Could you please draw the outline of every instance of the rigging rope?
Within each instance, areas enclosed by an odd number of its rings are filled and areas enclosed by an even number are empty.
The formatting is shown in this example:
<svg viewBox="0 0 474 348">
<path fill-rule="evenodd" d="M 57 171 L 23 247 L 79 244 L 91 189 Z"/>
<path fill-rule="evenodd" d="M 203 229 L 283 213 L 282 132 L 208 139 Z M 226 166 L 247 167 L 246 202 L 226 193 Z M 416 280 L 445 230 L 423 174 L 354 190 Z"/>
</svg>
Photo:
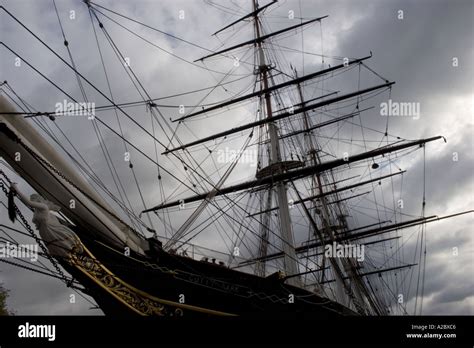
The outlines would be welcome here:
<svg viewBox="0 0 474 348">
<path fill-rule="evenodd" d="M 34 67 L 25 59 L 20 55 L 13 50 L 4 43 L 0 41 L 0 44 L 7 48 L 11 52 L 17 56 L 37 73 L 67 96 L 72 100 L 76 102 L 76 100 L 55 83 Z M 192 192 L 197 193 L 195 189 L 174 175 L 168 170 L 164 167 L 160 166 L 161 169 L 183 185 L 192 191 Z M 71 66 L 39 38 L 32 32 L 21 23 L 17 20 L 20 24 L 44 45 L 50 50 L 61 60 L 69 67 L 71 68 Z M 150 157 L 128 140 L 124 139 L 127 143 L 149 160 L 157 165 L 160 165 Z M 95 118 L 104 125 L 115 134 L 120 137 L 120 134 L 119 134 L 104 122 L 102 121 L 96 116 Z M 281 236 L 270 230 L 268 231 L 277 237 L 276 238 L 280 239 L 283 243 L 287 243 L 282 240 Z M 234 222 L 241 224 L 241 221 L 231 216 L 226 213 Z M 98 91 L 107 99 L 112 102 L 109 98 L 94 86 L 94 88 Z M 119 107 L 119 110 L 132 119 L 135 123 L 137 122 L 121 109 Z M 248 227 L 243 227 L 251 233 L 256 233 Z M 207 179 L 203 177 L 198 173 L 191 167 L 194 172 L 207 181 Z M 260 224 L 262 224 L 256 218 L 252 217 L 253 220 Z M 241 210 L 245 209 L 237 204 L 235 206 Z M 218 209 L 220 208 L 213 202 L 210 202 Z M 227 194 L 223 196 L 230 199 Z M 275 247 L 279 250 L 282 249 L 279 247 Z M 296 258 L 295 261 L 300 262 Z M 93 85 L 89 81 L 89 84 Z M 148 135 L 149 133 L 145 130 Z M 81 77 L 86 78 L 81 75 Z"/>
<path fill-rule="evenodd" d="M 122 204 L 125 205 L 123 197 L 119 187 L 118 181 L 123 189 L 123 185 L 117 171 L 107 146 L 103 139 L 103 137 L 99 127 L 93 119 L 92 124 L 93 128 L 101 149 L 113 181 L 121 199 Z M 86 92 L 80 77 L 77 72 L 77 68 L 70 49 L 69 43 L 66 37 L 64 29 L 61 22 L 58 10 L 56 5 L 56 1 L 52 0 L 58 20 L 61 31 L 64 41 L 64 45 L 66 46 L 71 63 L 79 86 L 83 97 L 85 102 L 89 102 Z M 132 224 L 134 223 L 127 210 L 123 210 L 129 217 Z M 133 209 L 130 204 L 131 211 L 133 211 Z M 152 226 L 151 221 L 150 222 L 150 226 Z M 125 190 L 124 192 L 125 196 L 126 194 Z M 140 224 L 138 228 L 141 228 Z"/>
<path fill-rule="evenodd" d="M 71 154 L 69 152 L 59 140 L 59 139 L 54 136 L 51 130 L 47 131 L 40 123 L 38 125 L 68 156 L 81 171 L 90 178 L 95 183 L 106 193 L 125 211 L 129 217 L 133 217 L 135 221 L 141 226 L 142 222 L 134 212 L 130 210 L 124 205 L 122 203 L 111 191 L 109 191 L 105 185 L 100 179 L 88 163 L 77 149 L 72 143 L 70 139 L 63 131 L 59 125 L 55 121 L 53 123 L 62 135 L 71 146 L 88 169 L 88 170 Z M 22 102 L 26 109 L 30 110 L 35 109 L 20 97 L 18 95 L 8 83 L 7 86 L 12 93 Z M 7 96 L 13 102 L 22 110 L 24 110 L 9 94 L 4 91 Z M 103 198 L 96 189 L 92 186 L 99 196 Z M 136 226 L 136 223 L 133 223 L 133 226 Z M 47 126 L 47 123 L 44 124 Z"/>
<path fill-rule="evenodd" d="M 219 71 L 205 67 L 199 65 L 165 49 L 157 45 L 146 39 L 142 36 L 132 31 L 108 16 L 101 11 L 96 8 L 97 7 L 101 8 L 105 10 L 113 13 L 121 17 L 141 25 L 145 27 L 161 33 L 167 35 L 191 45 L 195 46 L 209 52 L 215 52 L 213 51 L 198 45 L 192 43 L 188 41 L 177 37 L 173 35 L 147 25 L 124 15 L 122 15 L 116 12 L 99 5 L 91 2 L 94 6 L 89 7 L 92 8 L 103 16 L 110 20 L 129 32 L 143 40 L 151 45 L 172 56 L 184 62 L 196 67 L 212 72 L 225 75 L 228 75 L 229 73 Z M 236 76 L 242 76 L 242 74 L 230 74 Z"/>
<path fill-rule="evenodd" d="M 44 254 L 46 254 L 48 259 L 54 267 L 59 274 L 66 280 L 67 278 L 60 267 L 55 259 L 50 255 L 49 255 L 48 251 L 42 242 L 42 240 L 36 235 L 26 219 L 16 204 L 13 201 L 13 207 L 17 216 L 18 216 L 28 232 L 32 238 L 34 238 L 36 242 L 42 250 Z M 0 182 L 0 187 L 4 194 L 8 197 L 9 192 L 3 182 Z M 12 183 L 6 174 L 0 168 L 0 173 L 7 181 L 11 185 Z"/>
<path fill-rule="evenodd" d="M 180 238 L 184 237 L 187 231 L 192 224 L 199 216 L 202 212 L 208 205 L 209 201 L 213 199 L 227 179 L 234 169 L 243 154 L 249 143 L 252 137 L 253 133 L 249 136 L 234 160 L 227 169 L 224 174 L 216 184 L 212 191 L 207 195 L 200 205 L 186 221 L 165 245 L 166 248 L 170 248 L 176 244 Z"/>
</svg>

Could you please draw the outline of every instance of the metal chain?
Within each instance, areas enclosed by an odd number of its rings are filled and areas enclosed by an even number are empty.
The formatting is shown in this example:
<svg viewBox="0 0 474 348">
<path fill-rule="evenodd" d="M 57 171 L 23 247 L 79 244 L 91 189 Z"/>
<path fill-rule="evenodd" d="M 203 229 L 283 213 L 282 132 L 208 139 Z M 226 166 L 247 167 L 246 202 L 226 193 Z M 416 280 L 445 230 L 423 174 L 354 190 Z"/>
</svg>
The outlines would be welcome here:
<svg viewBox="0 0 474 348">
<path fill-rule="evenodd" d="M 47 249 L 40 238 L 36 234 L 31 227 L 27 220 L 21 212 L 17 205 L 14 203 L 14 208 L 18 217 L 20 218 L 25 227 L 28 232 L 34 239 L 48 259 L 53 265 L 56 270 L 66 282 L 69 287 L 71 282 L 68 281 L 66 276 L 59 266 L 57 261 L 50 255 Z M 0 187 L 7 197 L 8 195 L 8 191 L 5 185 L 0 181 Z M 6 178 L 10 185 L 13 183 L 10 180 L 2 170 L 0 170 L 0 174 Z"/>
</svg>

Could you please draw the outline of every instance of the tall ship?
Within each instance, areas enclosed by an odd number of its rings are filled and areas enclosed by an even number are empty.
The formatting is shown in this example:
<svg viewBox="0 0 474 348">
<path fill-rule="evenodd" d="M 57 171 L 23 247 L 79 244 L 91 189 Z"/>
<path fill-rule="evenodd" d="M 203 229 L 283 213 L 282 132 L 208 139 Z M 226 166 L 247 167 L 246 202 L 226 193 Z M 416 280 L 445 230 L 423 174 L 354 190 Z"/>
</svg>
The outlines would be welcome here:
<svg viewBox="0 0 474 348">
<path fill-rule="evenodd" d="M 54 7 L 66 54 L 59 53 L 49 38 L 44 38 L 5 6 L 1 14 L 43 49 L 59 67 L 76 79 L 81 98 L 55 83 L 54 79 L 6 43 L 2 43 L 5 53 L 18 58 L 60 98 L 52 110 L 36 110 L 10 81 L 3 81 L 0 102 L 0 187 L 3 193 L 2 228 L 19 246 L 18 237 L 28 238 L 39 246 L 39 263 L 7 259 L 0 260 L 23 269 L 61 279 L 71 289 L 92 298 L 106 315 L 179 317 L 226 316 L 273 316 L 318 318 L 363 315 L 419 314 L 422 308 L 426 257 L 426 229 L 431 223 L 469 213 L 425 215 L 425 197 L 420 197 L 416 213 L 404 207 L 403 180 L 411 175 L 406 169 L 416 157 L 416 166 L 424 166 L 423 158 L 431 143 L 447 140 L 437 134 L 421 139 L 408 139 L 391 131 L 388 116 L 384 118 L 379 103 L 391 103 L 390 94 L 395 82 L 387 79 L 370 67 L 372 53 L 357 58 L 325 55 L 320 41 L 320 52 L 310 56 L 322 60 L 310 71 L 297 71 L 294 60 L 309 53 L 288 47 L 288 41 L 301 40 L 303 33 L 322 31 L 327 14 L 308 18 L 286 18 L 284 27 L 273 29 L 265 19 L 279 3 L 249 0 L 247 6 L 226 26 L 212 34 L 222 43 L 218 49 L 210 50 L 134 17 L 85 0 L 96 50 L 90 59 L 100 67 L 102 83 L 85 75 L 75 63 L 74 46 L 55 1 Z M 180 91 L 173 96 L 152 94 L 114 37 L 119 29 L 170 59 L 165 69 L 173 71 L 175 60 L 206 70 L 215 78 L 216 84 L 189 91 L 184 80 Z M 180 56 L 148 39 L 135 26 L 164 35 L 170 42 L 189 46 L 196 56 Z M 78 149 L 71 121 L 86 125 L 98 148 L 94 156 Z M 63 252 L 52 253 L 51 241 L 45 241 L 40 229 L 70 231 L 74 238 L 72 245 L 62 244 Z M 122 83 L 142 96 L 138 101 L 118 100 L 111 65 L 127 73 Z M 13 183 L 19 175 L 37 194 L 37 205 L 21 197 L 20 189 Z M 32 223 L 42 206 L 54 218 L 38 223 L 39 234 Z M 364 123 L 365 115 L 380 112 L 383 126 Z M 405 253 L 407 231 L 417 239 L 417 249 Z M 190 106 L 180 100 L 196 101 Z M 6 223 L 8 214 L 15 223 Z M 403 299 L 414 298 L 410 305 Z"/>
</svg>

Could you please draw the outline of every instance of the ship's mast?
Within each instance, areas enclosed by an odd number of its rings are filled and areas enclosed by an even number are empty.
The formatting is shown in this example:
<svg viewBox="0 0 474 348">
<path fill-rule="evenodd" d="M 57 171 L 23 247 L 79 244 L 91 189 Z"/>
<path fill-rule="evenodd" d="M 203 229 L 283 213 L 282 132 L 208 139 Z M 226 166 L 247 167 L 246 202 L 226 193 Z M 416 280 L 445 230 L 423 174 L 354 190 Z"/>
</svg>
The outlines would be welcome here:
<svg viewBox="0 0 474 348">
<path fill-rule="evenodd" d="M 255 35 L 253 39 L 246 41 L 207 55 L 195 61 L 201 61 L 219 55 L 229 56 L 225 54 L 241 47 L 251 45 L 255 47 L 256 73 L 260 86 L 258 90 L 191 113 L 172 120 L 172 122 L 182 122 L 193 117 L 227 107 L 255 97 L 259 98 L 259 115 L 258 120 L 174 147 L 166 148 L 164 155 L 247 130 L 268 129 L 268 139 L 259 143 L 269 154 L 268 165 L 263 168 L 258 167 L 255 180 L 224 187 L 214 187 L 212 191 L 184 198 L 187 203 L 203 200 L 208 201 L 210 192 L 213 198 L 235 192 L 249 189 L 266 192 L 262 195 L 261 210 L 250 217 L 262 214 L 261 222 L 259 256 L 249 262 L 255 264 L 255 274 L 266 276 L 265 267 L 268 260 L 282 258 L 287 282 L 296 285 L 301 285 L 297 254 L 305 250 L 319 247 L 326 242 L 353 240 L 356 235 L 351 235 L 342 213 L 338 192 L 366 184 L 373 181 L 360 182 L 348 186 L 327 190 L 322 188 L 328 172 L 332 175 L 332 169 L 408 148 L 418 146 L 442 138 L 435 137 L 402 143 L 399 142 L 361 153 L 355 154 L 348 158 L 340 158 L 322 163 L 314 143 L 309 142 L 311 160 L 309 165 L 296 161 L 285 161 L 281 156 L 280 139 L 303 133 L 309 134 L 312 130 L 330 125 L 358 115 L 364 110 L 342 116 L 311 126 L 307 112 L 391 86 L 395 82 L 389 82 L 344 94 L 331 97 L 335 92 L 305 101 L 300 89 L 301 83 L 338 71 L 371 58 L 371 55 L 330 67 L 287 81 L 269 86 L 269 81 L 272 77 L 269 72 L 271 68 L 267 63 L 263 44 L 270 38 L 322 20 L 324 16 L 269 33 L 263 33 L 259 13 L 276 2 L 274 1 L 260 8 L 257 0 L 252 0 L 253 11 L 221 29 L 218 33 L 248 18 L 253 18 Z M 335 280 L 341 296 L 337 296 L 344 304 L 349 297 L 360 314 L 366 313 L 367 303 L 374 313 L 380 313 L 379 305 L 372 300 L 371 294 L 360 280 L 360 275 L 356 266 L 348 260 L 343 259 L 336 261 L 330 259 L 335 275 Z M 299 199 L 294 203 L 303 207 L 317 237 L 318 242 L 295 248 L 286 187 L 288 183 L 292 185 Z M 272 110 L 272 93 L 292 85 L 297 87 L 300 92 L 301 103 L 290 111 Z M 268 255 L 270 223 L 273 209 L 279 211 L 279 223 L 281 251 Z M 282 135 L 278 134 L 276 121 L 294 117 L 303 114 L 305 122 L 302 130 Z M 320 193 L 312 192 L 310 197 L 301 197 L 293 181 L 312 176 L 313 186 Z M 304 204 L 305 200 L 314 202 L 318 198 L 322 204 L 320 216 L 322 229 L 317 226 L 315 217 Z M 154 211 L 178 205 L 183 199 L 164 203 L 141 212 Z M 356 234 L 362 237 L 383 231 L 362 230 Z M 340 226 L 335 226 L 332 222 L 340 219 Z M 335 209 L 329 209 L 328 204 L 336 204 Z M 277 206 L 271 207 L 275 195 Z M 335 197 L 330 202 L 325 200 L 328 196 Z M 351 280 L 346 283 L 347 275 Z M 372 180 L 380 180 L 389 176 Z M 339 234 L 338 229 L 344 231 Z"/>
<path fill-rule="evenodd" d="M 333 268 L 334 278 L 336 282 L 336 292 L 339 302 L 348 305 L 350 304 L 349 299 L 353 301 L 355 307 L 361 314 L 364 312 L 363 305 L 363 298 L 357 288 L 353 291 L 349 290 L 350 286 L 346 284 L 346 281 L 343 275 L 342 269 L 345 269 L 344 263 L 350 263 L 350 260 L 339 259 L 339 260 L 330 259 Z M 331 217 L 327 202 L 327 197 L 323 195 L 323 187 L 321 181 L 320 173 L 316 172 L 313 176 L 313 190 L 317 187 L 319 192 L 322 196 L 320 200 L 322 207 L 322 218 L 324 233 L 317 230 L 315 219 L 308 216 L 313 223 L 314 235 L 321 238 L 321 242 L 324 243 L 324 234 L 329 235 L 334 239 L 335 237 L 331 221 Z M 305 110 L 303 113 L 304 127 L 309 133 L 306 133 L 308 142 L 308 152 L 311 157 L 313 165 L 319 165 L 321 162 L 317 149 L 313 142 L 313 138 L 309 132 L 310 127 L 308 114 Z M 298 82 L 297 88 L 301 103 L 304 108 L 305 105 L 301 86 Z M 323 261 L 321 275 L 321 280 L 320 285 L 324 283 L 325 258 L 323 254 Z M 304 209 L 307 214 L 310 214 L 305 205 L 303 204 Z M 336 201 L 336 204 L 341 212 L 340 203 Z M 297 73 L 295 68 L 296 79 L 298 78 Z M 343 228 L 348 224 L 342 224 Z"/>
<path fill-rule="evenodd" d="M 276 189 L 279 209 L 280 223 L 280 232 L 283 244 L 282 247 L 284 254 L 284 270 L 287 276 L 297 274 L 298 272 L 297 260 L 295 251 L 293 234 L 291 228 L 291 220 L 289 210 L 287 194 L 286 188 L 283 182 L 277 182 Z M 268 89 L 268 75 L 267 77 L 268 67 L 265 58 L 265 54 L 262 46 L 259 17 L 257 12 L 258 4 L 257 0 L 253 0 L 255 34 L 259 68 L 258 73 L 264 89 Z M 269 165 L 273 165 L 282 161 L 279 140 L 276 125 L 273 121 L 268 123 L 270 143 L 270 161 Z M 266 119 L 272 119 L 272 111 L 271 94 L 267 92 L 264 96 L 266 109 Z M 288 278 L 288 282 L 294 285 L 299 285 L 299 277 Z"/>
<path fill-rule="evenodd" d="M 321 181 L 320 173 L 316 172 L 312 177 L 312 194 L 316 195 L 316 187 L 322 197 L 320 199 L 322 207 L 322 219 L 324 232 L 330 233 L 330 214 L 328 209 L 326 196 L 323 195 L 323 187 Z M 321 163 L 317 149 L 314 144 L 310 131 L 310 123 L 307 111 L 303 111 L 304 129 L 309 133 L 306 133 L 308 155 L 310 156 L 313 165 L 317 165 Z M 345 303 L 347 299 L 346 293 L 344 291 L 344 281 L 342 277 L 338 276 L 338 272 L 335 272 L 336 289 L 337 297 L 341 303 Z M 298 83 L 297 88 L 301 104 L 304 108 L 305 104 L 300 82 Z M 321 275 L 321 284 L 324 280 L 325 270 L 325 258 L 323 254 L 323 259 Z M 315 237 L 323 235 L 317 229 L 316 224 L 311 224 L 313 227 L 313 233 Z M 333 267 L 339 267 L 338 263 L 333 261 Z M 295 68 L 295 77 L 298 78 L 297 72 Z M 313 214 L 316 215 L 316 209 L 313 209 Z"/>
</svg>

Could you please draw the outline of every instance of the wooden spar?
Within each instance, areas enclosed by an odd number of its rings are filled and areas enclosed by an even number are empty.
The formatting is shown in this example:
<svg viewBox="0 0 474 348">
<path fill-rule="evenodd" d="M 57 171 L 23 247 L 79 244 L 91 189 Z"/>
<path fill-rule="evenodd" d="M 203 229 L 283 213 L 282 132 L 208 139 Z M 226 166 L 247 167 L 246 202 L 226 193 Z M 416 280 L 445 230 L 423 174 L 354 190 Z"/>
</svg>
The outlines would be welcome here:
<svg viewBox="0 0 474 348">
<path fill-rule="evenodd" d="M 391 220 L 384 220 L 379 222 L 367 225 L 366 225 L 356 228 L 351 229 L 350 231 L 353 232 L 358 230 L 362 230 L 367 228 L 372 227 L 379 225 L 380 228 L 381 226 L 381 225 L 386 223 L 390 223 L 393 221 Z"/>
<path fill-rule="evenodd" d="M 313 98 L 306 100 L 303 102 L 288 106 L 281 109 L 276 110 L 275 112 L 278 112 L 290 109 L 295 107 L 296 106 L 302 106 L 308 104 L 308 103 L 316 100 L 323 99 L 332 95 L 339 93 L 341 91 L 335 91 L 324 95 L 318 96 L 320 97 Z"/>
<path fill-rule="evenodd" d="M 411 264 L 407 265 L 389 268 L 363 273 L 359 273 L 358 276 L 362 277 L 374 274 L 387 272 L 414 266 L 418 265 L 416 264 Z M 320 272 L 324 270 L 330 269 L 330 267 L 325 267 L 318 269 L 314 269 L 296 274 L 298 275 L 302 275 Z M 334 279 L 330 279 L 332 280 L 328 280 L 311 284 L 312 285 L 322 284 L 327 283 L 333 282 L 336 280 Z M 284 278 L 282 279 L 287 279 L 297 275 L 292 275 Z M 351 278 L 349 277 L 343 277 L 344 280 Z M 398 237 L 394 237 L 396 238 L 400 238 Z M 389 239 L 395 239 L 391 238 Z"/>
<path fill-rule="evenodd" d="M 322 187 L 332 186 L 336 188 L 338 183 L 344 182 L 347 181 L 360 177 L 360 175 L 356 175 L 352 176 L 338 180 L 337 180 L 333 182 L 322 184 Z"/>
<path fill-rule="evenodd" d="M 430 223 L 474 212 L 473 210 L 463 212 L 440 217 L 435 215 L 406 221 L 364 231 L 351 235 L 352 230 L 344 232 L 344 235 L 339 235 L 335 241 L 338 242 L 349 240 L 354 240 L 361 239 L 393 231 L 399 229 L 403 229 L 416 226 L 425 223 Z M 332 243 L 332 240 L 327 240 L 323 243 L 317 242 L 298 247 L 295 249 L 297 253 L 302 253 L 314 248 L 320 247 L 328 243 Z M 258 261 L 263 261 L 258 258 L 253 258 L 255 259 L 247 260 L 239 264 L 239 266 L 249 265 Z M 281 252 L 267 255 L 267 260 L 278 258 L 282 256 Z"/>
<path fill-rule="evenodd" d="M 242 17 L 231 23 L 219 30 L 215 32 L 215 33 L 211 35 L 214 36 L 223 31 L 240 22 L 248 18 L 252 17 L 256 15 L 268 7 L 278 2 L 278 0 L 274 0 L 274 1 L 263 6 Z"/>
<path fill-rule="evenodd" d="M 324 106 L 347 99 L 363 94 L 371 92 L 378 89 L 388 87 L 394 84 L 396 82 L 391 82 L 375 86 L 359 91 L 353 92 L 330 99 L 313 104 L 310 104 L 300 108 L 296 109 L 291 112 L 286 112 L 274 115 L 273 115 L 272 119 L 263 119 L 237 127 L 233 128 L 229 130 L 212 135 L 171 149 L 166 150 L 161 154 L 167 154 L 175 151 L 184 149 L 188 147 L 193 146 L 212 140 L 249 129 L 269 123 L 296 115 L 300 113 Z"/>
<path fill-rule="evenodd" d="M 324 187 L 331 186 L 336 186 L 336 184 L 354 179 L 358 177 L 360 177 L 360 175 L 355 175 L 353 176 L 339 180 L 337 180 L 337 181 L 321 185 Z M 249 193 L 255 193 L 263 190 L 267 190 L 269 187 L 264 186 L 260 186 L 249 190 Z M 271 186 L 270 184 L 269 186 Z"/>
<path fill-rule="evenodd" d="M 351 118 L 360 114 L 360 112 L 366 111 L 373 108 L 374 107 L 370 107 L 365 109 L 359 110 L 356 112 L 341 116 L 325 122 L 303 129 L 289 133 L 281 135 L 279 139 L 283 139 L 294 136 L 304 133 L 308 134 L 309 133 L 313 130 L 318 128 L 345 120 Z"/>
<path fill-rule="evenodd" d="M 238 191 L 263 185 L 270 184 L 290 179 L 297 179 L 312 175 L 318 171 L 323 171 L 347 164 L 373 157 L 400 150 L 410 147 L 419 145 L 436 140 L 441 139 L 441 136 L 413 141 L 403 144 L 382 147 L 377 149 L 355 155 L 345 159 L 338 159 L 316 165 L 301 168 L 293 171 L 277 174 L 259 179 L 246 182 L 220 189 L 216 196 Z M 208 193 L 201 194 L 189 197 L 183 200 L 177 200 L 170 203 L 161 204 L 143 211 L 143 213 L 157 210 L 181 204 L 183 201 L 187 203 L 194 202 L 205 198 Z"/>
<path fill-rule="evenodd" d="M 310 102 L 317 100 L 322 99 L 329 96 L 339 93 L 341 91 L 335 91 L 330 93 L 329 93 L 322 96 L 316 97 L 315 98 L 305 99 L 304 102 L 301 102 L 294 105 L 295 106 L 300 106 L 304 104 L 308 104 Z"/>
<path fill-rule="evenodd" d="M 343 191 L 355 188 L 369 183 L 381 180 L 386 178 L 405 173 L 407 171 L 400 171 L 395 173 L 376 178 L 350 185 L 338 188 L 334 190 L 325 192 L 321 194 L 314 195 L 303 199 L 302 201 L 298 200 L 293 202 L 293 204 L 299 204 L 312 200 Z M 247 216 L 250 217 L 255 216 L 264 213 L 268 212 L 266 211 L 260 211 Z M 278 208 L 274 207 L 267 211 L 272 211 L 277 209 Z"/>
<path fill-rule="evenodd" d="M 381 227 L 383 223 L 384 224 L 389 222 L 393 222 L 390 220 L 387 220 L 383 221 L 367 225 L 366 225 L 356 228 L 350 230 L 351 233 L 357 230 L 361 230 L 366 229 L 370 227 L 377 226 Z M 308 245 L 313 243 L 318 240 L 316 239 L 311 239 L 304 242 L 302 242 L 301 246 L 306 245 Z M 338 230 L 343 228 L 343 226 L 331 226 L 331 228 Z"/>
<path fill-rule="evenodd" d="M 262 95 L 267 94 L 271 92 L 288 86 L 298 84 L 314 78 L 334 71 L 348 66 L 350 65 L 359 63 L 372 57 L 370 55 L 368 56 L 350 61 L 346 64 L 341 64 L 309 74 L 275 85 L 271 86 L 255 92 L 221 103 L 203 110 L 197 111 L 193 113 L 189 114 L 177 119 L 173 120 L 173 122 L 176 122 L 211 111 L 230 105 L 255 97 Z"/>
<path fill-rule="evenodd" d="M 298 103 L 294 105 L 291 105 L 275 111 L 276 112 L 281 112 L 285 110 L 287 110 L 293 107 L 293 108 L 296 106 L 303 106 L 301 105 L 306 104 L 309 102 L 325 98 L 332 95 L 339 93 L 341 91 L 336 91 L 320 96 L 306 100 L 303 102 Z"/>
<path fill-rule="evenodd" d="M 365 191 L 365 192 L 347 197 L 339 199 L 335 201 L 331 201 L 327 202 L 328 206 L 330 204 L 335 204 L 351 199 L 365 195 L 371 192 L 372 191 Z M 313 209 L 315 208 L 311 208 L 309 209 Z"/>
<path fill-rule="evenodd" d="M 331 191 L 324 192 L 323 194 L 319 194 L 305 198 L 301 201 L 297 200 L 292 204 L 299 204 L 307 201 L 312 200 L 328 195 L 347 190 L 367 184 L 373 182 L 381 180 L 389 177 L 402 174 L 407 171 L 400 171 L 395 173 L 376 178 L 362 182 L 357 183 L 352 185 L 345 186 Z M 251 188 L 256 181 L 248 182 L 221 189 L 218 194 L 219 195 L 226 194 L 230 192 L 234 192 L 248 188 Z M 157 206 L 150 209 L 162 209 L 180 205 L 181 199 L 176 201 Z M 196 196 L 189 197 L 183 200 L 187 203 L 195 202 L 205 198 L 207 194 L 194 195 Z M 251 217 L 265 213 L 269 211 L 273 211 L 278 209 L 278 207 L 273 207 L 273 208 L 248 215 L 247 217 Z M 264 187 L 265 183 L 260 185 Z"/>
<path fill-rule="evenodd" d="M 415 266 L 419 264 L 410 264 L 408 265 L 394 267 L 378 270 L 362 273 L 358 273 L 358 276 L 362 277 L 371 275 L 381 273 L 402 269 Z M 332 280 L 326 280 L 319 283 L 317 284 L 323 284 L 333 282 L 336 280 L 334 279 L 330 279 Z M 344 279 L 348 279 L 351 277 L 344 277 Z"/>
<path fill-rule="evenodd" d="M 360 243 L 362 245 L 366 245 L 364 246 L 376 244 L 392 240 L 401 238 L 401 236 L 396 236 L 394 237 L 386 238 L 378 240 L 376 240 L 368 242 Z M 309 255 L 304 255 L 303 258 L 308 258 L 317 256 L 322 255 L 324 254 L 324 251 L 323 251 Z"/>
<path fill-rule="evenodd" d="M 287 28 L 282 29 L 272 33 L 270 33 L 254 39 L 238 44 L 217 52 L 208 55 L 195 60 L 194 62 L 201 61 L 208 58 L 230 51 L 243 46 L 253 44 L 260 43 L 269 38 L 286 32 L 300 27 L 305 25 L 310 24 L 328 17 L 328 15 L 321 17 L 304 22 Z"/>
<path fill-rule="evenodd" d="M 415 219 L 399 223 L 389 225 L 378 228 L 360 232 L 359 233 L 350 235 L 351 231 L 346 231 L 343 236 L 336 237 L 335 242 L 342 242 L 348 240 L 355 240 L 373 236 L 380 234 L 389 232 L 395 229 L 399 229 L 406 228 L 433 221 L 429 219 L 435 219 L 437 216 L 430 216 L 428 217 Z M 320 247 L 333 242 L 332 240 L 326 240 L 323 242 L 319 241 L 309 244 L 295 248 L 297 253 L 302 253 L 315 248 Z M 258 258 L 253 258 L 255 259 L 248 260 L 241 263 L 238 265 L 248 265 L 262 260 Z M 281 257 L 283 254 L 279 252 L 267 256 L 267 260 L 269 260 Z"/>
<path fill-rule="evenodd" d="M 383 233 L 391 232 L 400 228 L 406 228 L 416 226 L 422 223 L 428 223 L 442 220 L 474 212 L 473 210 L 469 210 L 471 211 L 466 211 L 441 217 L 435 215 L 424 218 L 426 220 L 418 223 L 414 220 L 411 220 L 411 223 L 402 222 L 397 224 L 389 225 L 379 229 L 384 231 Z M 344 239 L 355 240 L 368 237 L 374 235 L 379 234 L 377 229 L 373 229 L 371 230 L 363 231 L 353 235 L 338 237 Z"/>
</svg>

